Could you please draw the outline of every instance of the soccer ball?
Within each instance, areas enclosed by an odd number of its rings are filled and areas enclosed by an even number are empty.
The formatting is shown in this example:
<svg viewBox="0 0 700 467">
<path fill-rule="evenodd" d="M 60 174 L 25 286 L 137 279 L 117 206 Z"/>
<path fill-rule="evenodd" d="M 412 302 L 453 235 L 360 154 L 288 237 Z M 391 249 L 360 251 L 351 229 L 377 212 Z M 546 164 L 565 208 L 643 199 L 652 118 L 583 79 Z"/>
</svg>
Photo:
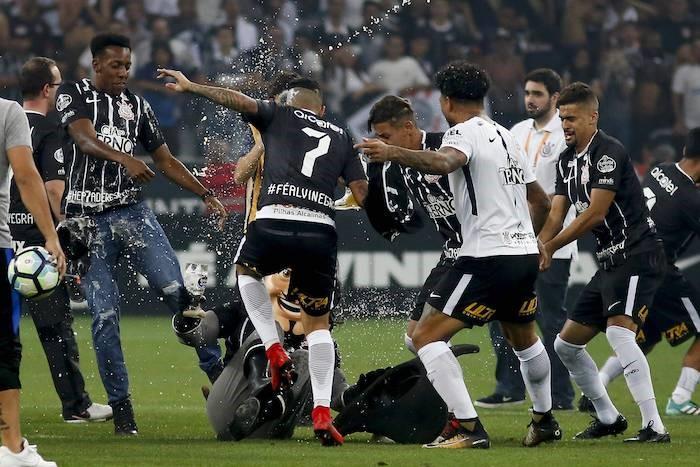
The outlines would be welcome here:
<svg viewBox="0 0 700 467">
<path fill-rule="evenodd" d="M 39 299 L 47 297 L 55 290 L 59 283 L 59 274 L 57 269 L 51 259 L 49 252 L 44 248 L 40 246 L 31 246 L 19 250 L 11 261 L 8 268 L 8 279 L 12 287 L 24 297 L 32 299 Z"/>
</svg>

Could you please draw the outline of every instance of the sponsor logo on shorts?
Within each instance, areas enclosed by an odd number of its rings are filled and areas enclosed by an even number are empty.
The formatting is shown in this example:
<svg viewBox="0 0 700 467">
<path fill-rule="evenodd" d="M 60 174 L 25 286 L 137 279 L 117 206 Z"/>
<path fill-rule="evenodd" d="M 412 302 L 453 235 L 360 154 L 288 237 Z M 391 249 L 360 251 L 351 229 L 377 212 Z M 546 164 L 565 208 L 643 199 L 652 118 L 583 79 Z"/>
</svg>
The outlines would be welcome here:
<svg viewBox="0 0 700 467">
<path fill-rule="evenodd" d="M 683 322 L 665 331 L 664 332 L 666 338 L 669 343 L 673 343 L 683 338 L 688 335 L 689 329 L 687 325 Z"/>
<path fill-rule="evenodd" d="M 534 315 L 537 309 L 537 297 L 526 301 L 522 304 L 520 309 L 518 313 L 519 316 L 524 317 Z"/>
<path fill-rule="evenodd" d="M 476 302 L 473 302 L 463 309 L 462 313 L 466 316 L 480 321 L 487 322 L 491 319 L 496 312 L 496 310 L 485 305 L 480 304 Z"/>
<path fill-rule="evenodd" d="M 311 311 L 320 312 L 328 311 L 330 301 L 328 297 L 311 297 L 301 292 L 296 288 L 289 297 L 295 297 L 303 310 Z"/>
</svg>

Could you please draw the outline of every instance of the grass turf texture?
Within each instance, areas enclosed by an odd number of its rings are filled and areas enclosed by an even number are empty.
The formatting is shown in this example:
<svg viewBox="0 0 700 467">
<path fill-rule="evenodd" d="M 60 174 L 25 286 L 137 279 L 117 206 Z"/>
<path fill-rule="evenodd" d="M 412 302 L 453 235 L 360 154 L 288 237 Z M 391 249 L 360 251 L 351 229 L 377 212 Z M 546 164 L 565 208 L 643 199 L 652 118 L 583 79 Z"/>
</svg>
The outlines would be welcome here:
<svg viewBox="0 0 700 467">
<path fill-rule="evenodd" d="M 168 317 L 125 317 L 121 322 L 123 344 L 128 365 L 135 410 L 140 433 L 136 438 L 114 437 L 112 422 L 70 425 L 62 422 L 59 404 L 33 324 L 27 318 L 21 322 L 24 353 L 22 365 L 22 422 L 24 434 L 46 458 L 57 461 L 61 466 L 212 466 L 237 465 L 342 466 L 353 465 L 376 466 L 446 466 L 474 462 L 478 465 L 568 465 L 646 465 L 697 465 L 697 454 L 700 450 L 700 417 L 663 417 L 672 437 L 672 445 L 623 445 L 621 437 L 594 441 L 571 441 L 572 436 L 586 426 L 590 420 L 587 415 L 572 411 L 555 413 L 565 433 L 561 442 L 532 449 L 519 446 L 529 419 L 526 404 L 503 410 L 478 409 L 491 438 L 492 448 L 488 450 L 427 450 L 417 446 L 368 444 L 369 435 L 352 434 L 341 448 L 321 448 L 309 427 L 298 427 L 293 439 L 282 441 L 248 441 L 224 443 L 215 440 L 206 419 L 200 386 L 208 382 L 197 366 L 194 350 L 178 343 L 171 331 Z M 411 356 L 403 347 L 403 322 L 384 320 L 380 321 L 349 321 L 335 330 L 348 380 L 355 381 L 361 372 L 402 362 Z M 483 352 L 461 358 L 469 390 L 474 399 L 490 394 L 493 387 L 494 360 L 486 328 L 462 331 L 455 341 L 479 344 Z M 682 357 L 688 344 L 675 349 L 661 343 L 650 359 L 658 405 L 662 410 L 677 381 Z M 105 397 L 95 364 L 90 338 L 90 321 L 80 316 L 75 323 L 81 352 L 81 364 L 89 392 L 95 402 L 105 403 Z M 621 377 L 611 385 L 611 397 L 630 422 L 627 436 L 636 433 L 641 423 L 639 413 Z M 601 365 L 610 351 L 602 334 L 589 347 L 597 362 Z"/>
</svg>

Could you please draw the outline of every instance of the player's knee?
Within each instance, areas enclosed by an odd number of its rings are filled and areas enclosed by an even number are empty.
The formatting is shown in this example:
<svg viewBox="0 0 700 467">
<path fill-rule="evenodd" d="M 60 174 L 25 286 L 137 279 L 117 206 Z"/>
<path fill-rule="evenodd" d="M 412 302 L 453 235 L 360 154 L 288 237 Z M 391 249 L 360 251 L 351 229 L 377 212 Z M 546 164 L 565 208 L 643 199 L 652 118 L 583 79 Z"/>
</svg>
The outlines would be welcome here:
<svg viewBox="0 0 700 467">
<path fill-rule="evenodd" d="M 574 364 L 579 354 L 586 347 L 567 342 L 558 335 L 557 336 L 554 342 L 554 349 L 557 354 L 562 362 L 565 366 L 569 367 Z"/>
<path fill-rule="evenodd" d="M 607 328 L 614 326 L 625 328 L 632 331 L 636 332 L 637 326 L 633 319 L 629 316 L 625 315 L 615 315 L 617 316 L 612 316 L 607 319 Z"/>
</svg>

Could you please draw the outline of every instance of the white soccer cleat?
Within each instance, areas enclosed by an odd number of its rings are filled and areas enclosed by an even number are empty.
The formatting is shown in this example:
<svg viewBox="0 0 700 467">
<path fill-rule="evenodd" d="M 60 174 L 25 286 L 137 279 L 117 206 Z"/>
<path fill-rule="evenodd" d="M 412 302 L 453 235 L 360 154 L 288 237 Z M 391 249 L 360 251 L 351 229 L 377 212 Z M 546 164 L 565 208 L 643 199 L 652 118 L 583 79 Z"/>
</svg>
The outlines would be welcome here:
<svg viewBox="0 0 700 467">
<path fill-rule="evenodd" d="M 336 211 L 349 210 L 360 210 L 361 208 L 358 204 L 349 188 L 346 188 L 345 195 L 339 199 L 334 202 L 334 208 Z"/>
<path fill-rule="evenodd" d="M 98 422 L 103 422 L 113 418 L 113 411 L 111 406 L 101 404 L 93 403 L 81 414 L 74 415 L 69 419 L 63 419 L 67 423 L 75 423 Z"/>
<path fill-rule="evenodd" d="M 14 454 L 11 450 L 4 446 L 0 447 L 0 467 L 58 467 L 55 462 L 44 460 L 38 452 L 37 453 L 36 445 L 30 445 L 24 437 L 22 440 L 23 451 Z"/>
</svg>

